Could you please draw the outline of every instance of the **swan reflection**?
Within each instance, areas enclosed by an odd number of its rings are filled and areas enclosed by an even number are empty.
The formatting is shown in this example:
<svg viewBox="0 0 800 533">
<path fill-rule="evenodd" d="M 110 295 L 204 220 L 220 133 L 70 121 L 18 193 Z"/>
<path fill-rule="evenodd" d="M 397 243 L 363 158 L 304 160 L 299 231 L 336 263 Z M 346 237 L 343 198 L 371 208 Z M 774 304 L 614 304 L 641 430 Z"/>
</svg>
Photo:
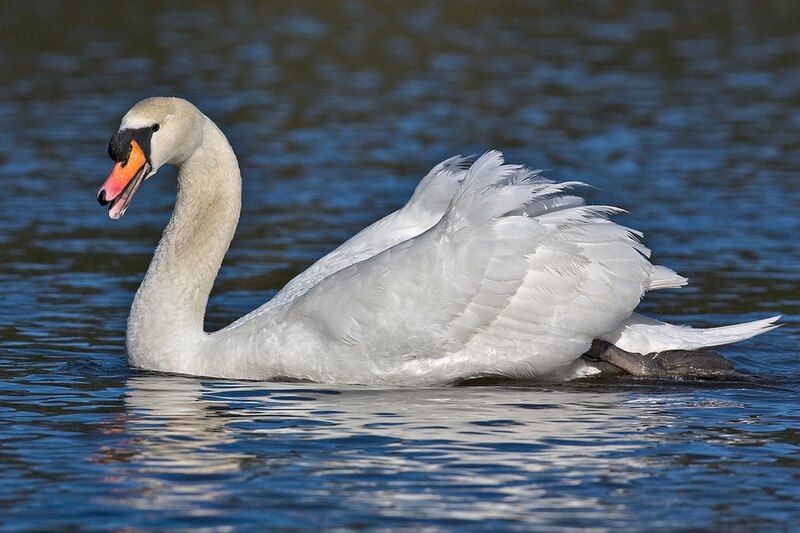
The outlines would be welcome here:
<svg viewBox="0 0 800 533">
<path fill-rule="evenodd" d="M 129 378 L 124 431 L 131 437 L 120 468 L 131 473 L 141 490 L 131 494 L 128 504 L 145 509 L 177 508 L 191 514 L 224 515 L 226 501 L 252 500 L 253 505 L 289 514 L 309 506 L 364 508 L 386 517 L 399 516 L 518 519 L 531 520 L 531 513 L 573 506 L 578 517 L 602 513 L 605 519 L 626 511 L 603 502 L 595 491 L 581 490 L 581 483 L 602 476 L 609 486 L 623 487 L 645 472 L 646 464 L 637 452 L 647 445 L 644 430 L 670 422 L 667 416 L 657 413 L 658 407 L 631 400 L 631 394 L 590 390 L 507 387 L 459 387 L 420 389 L 332 388 L 319 385 L 213 381 L 171 376 L 142 375 Z"/>
</svg>

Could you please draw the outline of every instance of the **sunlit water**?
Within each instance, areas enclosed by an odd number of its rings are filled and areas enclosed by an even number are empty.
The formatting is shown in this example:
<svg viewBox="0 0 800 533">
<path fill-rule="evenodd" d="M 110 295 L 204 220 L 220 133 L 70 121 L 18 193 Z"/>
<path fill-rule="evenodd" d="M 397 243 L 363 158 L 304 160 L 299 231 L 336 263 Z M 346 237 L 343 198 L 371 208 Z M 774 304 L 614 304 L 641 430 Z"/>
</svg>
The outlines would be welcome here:
<svg viewBox="0 0 800 533">
<path fill-rule="evenodd" d="M 0 527 L 8 529 L 311 526 L 539 527 L 790 528 L 800 520 L 800 367 L 798 350 L 800 309 L 800 16 L 793 3 L 720 5 L 669 12 L 652 3 L 627 8 L 449 2 L 426 6 L 319 3 L 306 5 L 188 4 L 155 12 L 143 5 L 2 4 L 0 12 Z M 289 278 L 363 226 L 402 204 L 425 171 L 449 155 L 501 148 L 510 160 L 550 169 L 556 178 L 581 178 L 599 187 L 591 199 L 628 208 L 624 223 L 645 231 L 656 259 L 693 279 L 690 288 L 651 295 L 642 309 L 670 320 L 711 326 L 783 313 L 786 327 L 725 351 L 753 379 L 723 383 L 677 383 L 620 379 L 552 386 L 503 384 L 418 390 L 201 380 L 129 370 L 122 350 L 126 312 L 174 201 L 174 174 L 165 170 L 145 185 L 123 220 L 112 224 L 93 196 L 111 166 L 104 149 L 122 114 L 138 99 L 159 93 L 190 97 L 228 133 L 242 163 L 245 193 L 242 222 L 212 296 L 207 327 L 218 328 L 270 298 Z"/>
</svg>

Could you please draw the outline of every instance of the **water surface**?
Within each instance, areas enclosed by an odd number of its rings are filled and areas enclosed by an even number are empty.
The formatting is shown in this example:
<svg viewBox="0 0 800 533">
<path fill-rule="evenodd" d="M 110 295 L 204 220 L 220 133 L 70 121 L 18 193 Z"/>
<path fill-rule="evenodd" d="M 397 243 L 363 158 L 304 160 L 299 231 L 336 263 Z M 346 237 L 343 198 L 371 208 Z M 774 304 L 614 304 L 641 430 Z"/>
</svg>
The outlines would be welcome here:
<svg viewBox="0 0 800 533">
<path fill-rule="evenodd" d="M 195 2 L 168 6 L 50 3 L 7 4 L 0 7 L 0 229 L 0 526 L 6 529 L 139 528 L 367 527 L 371 526 L 540 528 L 575 527 L 788 529 L 800 519 L 800 332 L 800 217 L 800 15 L 793 3 L 715 4 L 674 9 L 666 2 L 565 7 L 559 3 L 316 3 L 268 4 Z M 93 197 L 111 166 L 104 150 L 123 113 L 141 97 L 176 94 L 193 100 L 228 133 L 242 165 L 245 192 L 242 222 L 211 298 L 206 326 L 217 329 L 269 299 L 285 282 L 357 230 L 401 205 L 428 169 L 448 156 L 501 148 L 509 160 L 552 170 L 552 177 L 584 179 L 599 188 L 590 198 L 631 210 L 622 221 L 645 232 L 656 261 L 691 277 L 690 288 L 650 295 L 641 309 L 668 320 L 711 326 L 783 313 L 786 327 L 725 350 L 751 380 L 716 383 L 678 383 L 624 379 L 553 385 L 517 384 L 429 389 L 386 389 L 194 379 L 129 370 L 123 351 L 126 311 L 174 202 L 174 173 L 165 169 L 143 187 L 124 219 L 112 224 Z"/>
</svg>

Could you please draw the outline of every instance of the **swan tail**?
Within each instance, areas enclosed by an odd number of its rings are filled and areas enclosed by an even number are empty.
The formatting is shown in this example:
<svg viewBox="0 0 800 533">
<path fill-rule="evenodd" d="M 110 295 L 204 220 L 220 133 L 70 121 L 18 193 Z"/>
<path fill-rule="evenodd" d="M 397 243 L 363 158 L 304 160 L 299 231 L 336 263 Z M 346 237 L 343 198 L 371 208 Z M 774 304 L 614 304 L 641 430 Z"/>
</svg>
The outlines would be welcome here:
<svg viewBox="0 0 800 533">
<path fill-rule="evenodd" d="M 780 326 L 777 322 L 780 316 L 726 326 L 709 328 L 694 328 L 682 325 L 674 325 L 656 320 L 634 313 L 620 328 L 600 337 L 625 351 L 644 354 L 672 350 L 697 350 L 739 342 L 772 330 Z"/>
</svg>

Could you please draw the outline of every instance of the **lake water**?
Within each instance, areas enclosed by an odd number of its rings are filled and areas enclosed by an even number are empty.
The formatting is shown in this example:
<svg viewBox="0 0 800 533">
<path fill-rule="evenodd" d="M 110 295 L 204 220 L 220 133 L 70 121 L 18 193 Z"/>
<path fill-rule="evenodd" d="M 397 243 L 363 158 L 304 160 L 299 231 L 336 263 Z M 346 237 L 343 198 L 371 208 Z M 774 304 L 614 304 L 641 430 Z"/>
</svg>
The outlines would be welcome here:
<svg viewBox="0 0 800 533">
<path fill-rule="evenodd" d="M 0 529 L 51 529 L 333 527 L 642 528 L 792 529 L 800 520 L 800 66 L 800 10 L 794 2 L 686 5 L 674 11 L 667 2 L 581 6 L 453 1 L 433 4 L 401 3 L 170 4 L 155 12 L 150 4 L 4 3 L 0 12 Z M 357 230 L 399 206 L 430 167 L 450 155 L 502 148 L 510 161 L 551 169 L 553 178 L 580 178 L 598 187 L 590 199 L 630 209 L 623 222 L 644 231 L 657 260 L 692 278 L 689 288 L 649 296 L 641 309 L 669 320 L 711 326 L 783 313 L 784 328 L 724 350 L 751 379 L 713 383 L 607 379 L 551 386 L 521 384 L 413 389 L 225 381 L 161 375 L 128 369 L 123 349 L 127 309 L 174 202 L 174 172 L 165 169 L 143 187 L 125 218 L 113 224 L 93 197 L 111 167 L 105 148 L 123 113 L 139 98 L 174 94 L 193 100 L 227 132 L 240 158 L 246 188 L 241 225 L 212 295 L 206 326 L 217 329 L 269 299 L 284 283 Z"/>
</svg>

